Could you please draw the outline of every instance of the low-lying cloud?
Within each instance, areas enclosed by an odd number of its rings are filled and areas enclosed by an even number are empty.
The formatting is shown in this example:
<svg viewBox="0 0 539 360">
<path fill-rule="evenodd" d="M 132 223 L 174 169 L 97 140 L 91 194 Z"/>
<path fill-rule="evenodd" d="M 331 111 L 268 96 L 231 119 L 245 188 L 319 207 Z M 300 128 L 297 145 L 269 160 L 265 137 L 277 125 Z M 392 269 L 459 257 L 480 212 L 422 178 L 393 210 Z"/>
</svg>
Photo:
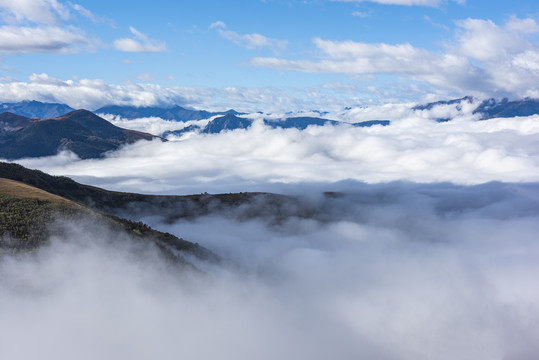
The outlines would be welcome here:
<svg viewBox="0 0 539 360">
<path fill-rule="evenodd" d="M 71 176 L 81 182 L 121 191 L 182 194 L 207 192 L 278 191 L 280 184 L 327 183 L 346 181 L 376 183 L 400 180 L 425 183 L 436 182 L 450 182 L 462 184 L 475 184 L 493 181 L 518 182 L 533 182 L 539 180 L 539 118 L 535 116 L 519 118 L 501 118 L 475 122 L 474 115 L 464 112 L 449 122 L 439 123 L 432 120 L 430 116 L 448 114 L 455 110 L 448 108 L 430 112 L 404 112 L 402 117 L 394 119 L 389 126 L 375 126 L 368 128 L 355 128 L 347 125 L 337 126 L 311 127 L 302 131 L 291 129 L 271 129 L 258 120 L 247 130 L 236 130 L 213 135 L 188 136 L 163 143 L 159 141 L 134 143 L 110 154 L 104 159 L 84 160 L 74 159 L 72 154 L 62 153 L 54 157 L 18 160 L 22 165 L 54 174 Z"/>
<path fill-rule="evenodd" d="M 538 185 L 492 184 L 470 187 L 442 184 L 418 185 L 399 183 L 355 187 L 355 191 L 328 197 L 314 191 L 299 203 L 319 211 L 311 217 L 294 216 L 298 209 L 291 208 L 286 221 L 272 222 L 271 206 L 265 216 L 239 222 L 234 211 L 166 225 L 158 215 L 145 219 L 152 225 L 207 246 L 222 257 L 222 264 L 204 266 L 205 274 L 167 268 L 152 250 L 133 252 L 120 235 L 98 227 L 89 232 L 84 224 L 67 224 L 67 237 L 53 239 L 53 244 L 34 256 L 0 259 L 0 335 L 2 339 L 1 358 L 33 358 L 45 355 L 59 359 L 131 358 L 266 359 L 331 359 L 485 359 L 531 360 L 536 356 L 539 293 L 535 285 L 539 259 L 536 235 L 539 230 Z"/>
</svg>

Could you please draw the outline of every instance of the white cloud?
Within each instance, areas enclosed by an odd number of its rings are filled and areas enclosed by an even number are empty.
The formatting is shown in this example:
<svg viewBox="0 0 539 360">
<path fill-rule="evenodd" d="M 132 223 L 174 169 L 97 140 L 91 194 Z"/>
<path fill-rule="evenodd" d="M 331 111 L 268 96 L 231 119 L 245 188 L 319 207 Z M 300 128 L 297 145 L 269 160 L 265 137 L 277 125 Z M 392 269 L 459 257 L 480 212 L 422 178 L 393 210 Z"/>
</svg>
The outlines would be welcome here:
<svg viewBox="0 0 539 360">
<path fill-rule="evenodd" d="M 352 15 L 358 17 L 363 18 L 367 18 L 371 16 L 371 14 L 367 12 L 356 11 L 352 13 Z"/>
<path fill-rule="evenodd" d="M 387 73 L 410 76 L 414 79 L 424 81 L 437 86 L 460 90 L 468 84 L 483 85 L 485 81 L 481 70 L 471 64 L 465 57 L 449 54 L 438 54 L 406 44 L 391 45 L 387 44 L 367 44 L 350 41 L 336 42 L 315 38 L 314 43 L 328 58 L 316 61 L 310 60 L 290 60 L 275 58 L 251 58 L 250 65 L 280 69 L 322 73 L 365 74 Z"/>
<path fill-rule="evenodd" d="M 62 4 L 55 0 L 0 0 L 0 17 L 6 25 L 0 27 L 0 52 L 11 54 L 16 53 L 66 53 L 79 51 L 82 44 L 87 46 L 90 42 L 81 29 L 73 26 L 66 26 L 64 22 L 69 19 L 70 15 L 69 9 Z"/>
<path fill-rule="evenodd" d="M 121 85 L 108 84 L 100 79 L 89 79 L 63 80 L 52 77 L 46 74 L 32 74 L 29 78 L 29 82 L 12 82 L 0 83 L 0 100 L 5 101 L 18 101 L 31 99 L 35 100 L 65 103 L 72 107 L 92 110 L 102 106 L 110 104 L 144 106 L 163 104 L 182 104 L 186 102 L 195 103 L 200 100 L 196 89 L 179 87 L 171 88 L 164 88 L 158 85 L 149 83 L 133 83 Z"/>
<path fill-rule="evenodd" d="M 533 45 L 519 34 L 522 34 L 521 27 L 527 25 L 531 19 L 523 19 L 518 22 L 516 18 L 511 21 L 512 26 L 500 27 L 490 20 L 471 19 L 467 19 L 456 22 L 460 29 L 455 46 L 459 53 L 474 59 L 485 61 L 501 58 L 505 58 L 516 52 L 529 48 Z"/>
<path fill-rule="evenodd" d="M 405 106 L 383 107 L 376 109 L 358 109 L 347 117 L 347 121 L 362 121 L 370 119 L 387 119 L 393 121 L 389 127 L 375 126 L 371 128 L 333 127 L 315 127 L 302 131 L 291 129 L 270 129 L 257 122 L 250 128 L 214 135 L 204 135 L 185 138 L 180 141 L 158 142 L 142 142 L 126 147 L 103 160 L 74 161 L 69 157 L 60 165 L 52 165 L 62 161 L 63 154 L 56 161 L 48 158 L 19 161 L 25 166 L 40 169 L 57 175 L 64 174 L 119 191 L 186 193 L 278 190 L 281 182 L 299 184 L 308 182 L 331 183 L 342 181 L 359 181 L 374 183 L 401 180 L 421 182 L 450 182 L 464 184 L 474 184 L 492 181 L 525 182 L 539 181 L 539 117 L 474 121 L 471 105 L 460 110 L 448 107 L 415 113 Z M 453 122 L 439 123 L 432 120 L 441 115 L 453 116 Z M 136 128 L 140 129 L 141 123 L 135 123 Z M 125 121 L 122 126 L 130 127 Z"/>
<path fill-rule="evenodd" d="M 125 234 L 112 231 L 102 224 L 84 221 L 59 224 L 66 234 L 52 239 L 51 244 L 31 256 L 3 257 L 0 263 L 0 337 L 4 340 L 0 352 L 4 359 L 51 357 L 60 360 L 179 358 L 214 359 L 382 359 L 386 360 L 533 359 L 539 349 L 534 335 L 539 331 L 539 296 L 535 275 L 539 270 L 537 185 L 491 184 L 469 188 L 450 185 L 387 184 L 375 186 L 357 184 L 352 191 L 332 199 L 318 193 L 283 208 L 288 219 L 272 224 L 276 209 L 259 203 L 244 210 L 245 215 L 252 209 L 268 214 L 255 219 L 238 221 L 235 212 L 164 224 L 158 213 L 150 220 L 152 225 L 208 247 L 224 258 L 219 265 L 202 264 L 205 274 L 175 268 L 163 263 L 152 246 L 134 245 Z M 300 217 L 303 210 L 315 210 L 309 218 Z"/>
<path fill-rule="evenodd" d="M 211 119 L 195 120 L 181 122 L 169 120 L 164 120 L 158 117 L 154 117 L 131 119 L 126 119 L 121 117 L 108 114 L 97 114 L 100 116 L 119 127 L 140 131 L 161 136 L 164 132 L 169 131 L 180 130 L 191 125 L 195 125 L 204 127 Z"/>
<path fill-rule="evenodd" d="M 133 27 L 129 27 L 130 32 L 133 34 L 134 38 L 123 38 L 115 40 L 113 43 L 114 48 L 120 51 L 129 52 L 138 52 L 143 53 L 162 52 L 167 51 L 166 42 L 149 38 L 147 35 L 142 33 Z"/>
<path fill-rule="evenodd" d="M 69 12 L 65 6 L 55 0 L 0 0 L 0 17 L 5 22 L 13 24 L 18 24 L 26 22 L 37 23 L 42 23 L 50 25 L 57 23 L 59 17 L 66 20 L 69 16 Z"/>
<path fill-rule="evenodd" d="M 538 84 L 539 76 L 535 69 L 539 48 L 538 44 L 528 39 L 527 35 L 539 32 L 539 26 L 532 18 L 522 19 L 514 17 L 502 27 L 489 20 L 468 19 L 457 22 L 458 30 L 454 42 L 448 45 L 445 52 L 436 52 L 415 47 L 410 44 L 371 44 L 352 41 L 332 41 L 315 38 L 313 42 L 323 55 L 322 59 L 303 59 L 295 60 L 261 57 L 250 59 L 252 66 L 268 67 L 283 70 L 292 70 L 321 73 L 365 74 L 390 74 L 404 76 L 444 89 L 482 96 L 502 96 L 535 97 L 539 96 Z"/>
<path fill-rule="evenodd" d="M 92 12 L 86 8 L 79 4 L 68 2 L 69 6 L 78 13 L 82 16 L 86 18 L 95 23 L 106 23 L 113 27 L 115 27 L 115 25 L 113 21 L 109 19 L 102 16 L 100 16 Z"/>
<path fill-rule="evenodd" d="M 330 0 L 337 2 L 371 2 L 378 3 L 386 5 L 394 5 L 415 6 L 421 6 L 438 7 L 445 3 L 445 0 Z M 460 4 L 464 4 L 466 0 L 451 0 Z"/>
<path fill-rule="evenodd" d="M 539 71 L 539 51 L 526 51 L 519 54 L 514 57 L 512 61 L 512 65 L 531 71 Z"/>
<path fill-rule="evenodd" d="M 287 45 L 287 41 L 285 40 L 272 39 L 257 33 L 247 34 L 239 34 L 234 31 L 226 29 L 226 24 L 221 21 L 218 21 L 211 24 L 209 28 L 212 29 L 216 29 L 219 35 L 233 42 L 238 45 L 245 47 L 248 49 L 263 48 L 269 48 L 273 50 L 273 51 L 277 51 L 285 49 Z"/>
<path fill-rule="evenodd" d="M 76 28 L 66 29 L 54 26 L 29 27 L 21 26 L 2 26 L 0 29 L 0 52 L 7 53 L 65 53 L 77 51 L 80 45 L 86 45 L 90 42 Z"/>
</svg>

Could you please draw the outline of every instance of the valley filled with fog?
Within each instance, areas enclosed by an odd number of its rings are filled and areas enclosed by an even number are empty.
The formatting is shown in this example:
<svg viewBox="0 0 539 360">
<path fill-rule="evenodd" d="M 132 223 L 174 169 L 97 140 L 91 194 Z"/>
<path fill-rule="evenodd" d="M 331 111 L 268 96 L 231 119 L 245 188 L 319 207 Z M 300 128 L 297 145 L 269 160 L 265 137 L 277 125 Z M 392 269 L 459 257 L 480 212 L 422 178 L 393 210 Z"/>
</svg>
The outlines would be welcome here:
<svg viewBox="0 0 539 360">
<path fill-rule="evenodd" d="M 258 191 L 281 192 L 292 186 L 307 183 L 321 184 L 321 191 L 336 191 L 347 182 L 375 183 L 397 181 L 408 181 L 421 183 L 448 182 L 460 184 L 475 184 L 493 181 L 516 182 L 539 182 L 539 116 L 479 120 L 479 114 L 472 114 L 473 105 L 437 106 L 430 110 L 412 111 L 407 104 L 352 110 L 345 114 L 328 114 L 344 122 L 354 122 L 377 118 L 391 118 L 390 126 L 352 127 L 345 124 L 337 126 L 311 126 L 304 130 L 290 129 L 273 129 L 260 122 L 260 114 L 244 115 L 256 119 L 250 128 L 211 134 L 186 133 L 183 137 L 172 136 L 164 143 L 158 140 L 138 142 L 111 153 L 103 159 L 79 160 L 72 153 L 64 152 L 54 157 L 24 159 L 17 161 L 24 166 L 38 169 L 54 175 L 65 175 L 83 183 L 120 191 L 178 194 Z M 170 129 L 185 127 L 187 123 L 168 121 L 154 118 L 131 120 L 116 120 L 115 124 L 141 131 L 149 131 L 158 134 Z M 447 117 L 452 121 L 438 122 L 434 119 Z"/>
<path fill-rule="evenodd" d="M 21 165 L 111 190 L 158 194 L 220 193 L 258 191 L 291 195 L 291 201 L 277 208 L 263 200 L 203 216 L 171 221 L 160 212 L 140 216 L 131 208 L 122 215 L 205 246 L 222 259 L 218 264 L 193 259 L 198 271 L 172 269 L 160 260 L 154 249 L 136 250 L 123 237 L 102 225 L 85 222 L 63 224 L 69 237 L 52 239 L 51 245 L 35 254 L 20 258 L 6 258 L 0 265 L 0 302 L 1 340 L 0 357 L 8 359 L 14 353 L 32 359 L 45 352 L 56 358 L 203 359 L 331 359 L 534 359 L 538 350 L 539 296 L 535 275 L 539 269 L 539 116 L 478 120 L 470 113 L 449 107 L 413 113 L 396 106 L 387 109 L 392 125 L 355 128 L 344 125 L 274 130 L 256 121 L 249 129 L 169 138 L 169 142 L 139 141 L 99 159 L 81 160 L 67 151 L 52 157 L 17 160 Z M 134 130 L 171 130 L 174 124 L 156 118 L 131 121 Z M 433 118 L 452 115 L 450 122 L 433 122 Z M 129 122 L 116 119 L 116 124 L 128 128 Z"/>
</svg>

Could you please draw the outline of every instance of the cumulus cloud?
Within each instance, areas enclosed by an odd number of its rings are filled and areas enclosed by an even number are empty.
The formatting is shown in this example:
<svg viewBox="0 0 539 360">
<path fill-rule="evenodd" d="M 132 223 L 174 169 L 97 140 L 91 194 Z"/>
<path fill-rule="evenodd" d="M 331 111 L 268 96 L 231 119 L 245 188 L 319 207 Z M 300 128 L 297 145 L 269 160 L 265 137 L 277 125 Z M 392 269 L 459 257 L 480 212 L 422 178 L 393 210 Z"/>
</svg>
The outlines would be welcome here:
<svg viewBox="0 0 539 360">
<path fill-rule="evenodd" d="M 146 34 L 142 33 L 133 27 L 128 27 L 134 38 L 124 38 L 118 39 L 113 42 L 113 47 L 118 50 L 126 52 L 149 53 L 158 52 L 162 52 L 167 51 L 166 42 L 149 38 Z"/>
<path fill-rule="evenodd" d="M 150 248 L 134 251 L 121 234 L 79 223 L 66 223 L 66 236 L 51 239 L 51 245 L 30 256 L 2 257 L 0 264 L 0 336 L 4 340 L 0 352 L 2 358 L 36 358 L 45 353 L 56 359 L 130 358 L 135 360 L 156 357 L 163 359 L 191 358 L 204 359 L 355 359 L 362 358 L 391 360 L 464 359 L 533 359 L 539 349 L 535 337 L 538 331 L 539 295 L 534 274 L 539 271 L 539 253 L 536 238 L 539 228 L 538 185 L 488 184 L 472 188 L 445 184 L 420 185 L 406 184 L 356 186 L 355 191 L 331 197 L 318 194 L 302 199 L 301 205 L 318 210 L 317 216 L 301 217 L 297 208 L 288 209 L 286 221 L 272 224 L 266 216 L 240 222 L 228 213 L 169 224 L 162 223 L 157 213 L 151 224 L 211 248 L 224 259 L 219 266 L 204 266 L 205 275 L 167 267 Z"/>
<path fill-rule="evenodd" d="M 70 15 L 68 8 L 55 0 L 23 0 L 19 1 L 4 0 L 0 2 L 0 18 L 9 25 L 0 26 L 0 52 L 11 54 L 16 53 L 65 53 L 78 51 L 82 45 L 86 45 L 90 43 L 82 30 L 73 26 L 66 26 L 62 22 L 68 19 Z"/>
<path fill-rule="evenodd" d="M 14 24 L 18 24 L 23 22 L 42 23 L 50 25 L 57 23 L 59 17 L 63 19 L 69 18 L 69 12 L 67 8 L 56 0 L 0 0 L 0 17 L 5 22 Z"/>
<path fill-rule="evenodd" d="M 84 17 L 95 23 L 107 23 L 113 27 L 115 27 L 114 23 L 112 20 L 102 16 L 96 14 L 79 4 L 68 2 L 69 6 L 79 14 Z"/>
<path fill-rule="evenodd" d="M 88 44 L 88 40 L 76 29 L 64 29 L 56 26 L 36 27 L 6 26 L 0 27 L 0 52 L 5 53 L 64 53 L 76 51 L 78 45 L 84 45 Z"/>
<path fill-rule="evenodd" d="M 335 96 L 336 86 L 331 86 L 308 88 L 246 87 L 231 87 L 221 88 L 199 87 L 184 87 L 180 86 L 164 87 L 158 84 L 141 82 L 122 84 L 110 84 L 101 79 L 73 79 L 67 80 L 54 78 L 46 74 L 34 74 L 29 77 L 29 81 L 23 81 L 7 78 L 0 82 L 0 101 L 7 102 L 14 102 L 24 100 L 34 100 L 65 103 L 74 108 L 85 108 L 91 110 L 110 104 L 142 106 L 185 104 L 206 110 L 222 111 L 233 106 L 236 110 L 244 112 L 256 112 L 262 110 L 269 112 L 278 112 L 297 111 L 303 109 L 311 109 L 338 110 L 364 101 L 357 97 L 366 90 L 355 87 L 356 91 L 346 96 Z M 389 94 L 382 99 L 388 103 L 393 100 Z M 48 84 L 43 84 L 43 78 L 47 78 Z M 417 93 L 407 89 L 410 94 Z"/>
<path fill-rule="evenodd" d="M 272 39 L 265 36 L 257 33 L 247 34 L 240 34 L 234 31 L 230 30 L 226 28 L 226 24 L 220 21 L 218 21 L 211 24 L 209 28 L 212 29 L 216 29 L 219 35 L 233 42 L 238 45 L 245 47 L 248 49 L 263 48 L 269 48 L 275 51 L 277 51 L 285 49 L 287 45 L 287 41 L 285 40 Z"/>
<path fill-rule="evenodd" d="M 407 43 L 394 45 L 385 43 L 371 44 L 352 41 L 333 41 L 316 38 L 312 41 L 325 57 L 316 60 L 306 59 L 295 60 L 261 57 L 251 59 L 250 65 L 286 70 L 323 73 L 366 74 L 391 74 L 405 76 L 441 88 L 484 96 L 501 96 L 538 97 L 539 93 L 536 84 L 539 79 L 539 74 L 534 70 L 537 64 L 538 45 L 527 37 L 528 35 L 537 33 L 539 28 L 535 20 L 529 18 L 523 19 L 512 17 L 510 21 L 501 26 L 489 20 L 469 19 L 456 22 L 458 29 L 454 42 L 449 44 L 445 52 L 436 52 L 415 47 Z"/>
<path fill-rule="evenodd" d="M 97 114 L 115 125 L 120 127 L 144 132 L 160 136 L 165 132 L 168 131 L 180 130 L 192 125 L 203 127 L 211 120 L 216 117 L 208 118 L 210 119 L 199 120 L 181 121 L 181 122 L 169 120 L 165 120 L 158 117 L 154 117 L 131 119 L 126 119 L 119 116 L 108 114 Z"/>
<path fill-rule="evenodd" d="M 164 88 L 156 84 L 146 83 L 131 83 L 123 85 L 108 84 L 100 79 L 87 79 L 65 80 L 55 78 L 43 73 L 30 75 L 28 83 L 19 81 L 0 83 L 0 98 L 4 101 L 20 101 L 29 99 L 50 102 L 58 102 L 67 104 L 72 107 L 92 110 L 110 104 L 144 106 L 167 104 L 182 104 L 186 102 L 197 103 L 200 99 L 197 95 L 207 94 L 203 91 L 194 89 L 177 87 L 173 88 Z"/>
</svg>

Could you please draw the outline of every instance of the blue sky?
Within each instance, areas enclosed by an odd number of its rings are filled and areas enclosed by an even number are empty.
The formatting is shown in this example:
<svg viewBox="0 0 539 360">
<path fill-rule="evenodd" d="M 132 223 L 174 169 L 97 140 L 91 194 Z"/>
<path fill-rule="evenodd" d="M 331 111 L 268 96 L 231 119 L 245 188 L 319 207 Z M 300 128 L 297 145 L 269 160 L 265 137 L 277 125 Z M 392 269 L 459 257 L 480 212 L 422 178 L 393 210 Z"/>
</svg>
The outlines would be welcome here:
<svg viewBox="0 0 539 360">
<path fill-rule="evenodd" d="M 214 108 L 233 107 L 243 110 L 304 109 L 367 105 L 372 103 L 421 101 L 467 95 L 505 97 L 539 97 L 537 86 L 539 78 L 539 5 L 534 1 L 415 0 L 337 1 L 320 0 L 180 1 L 124 1 L 0 0 L 0 54 L 0 101 L 15 101 L 33 98 L 40 100 L 66 102 L 73 106 L 93 108 L 110 103 L 144 105 L 176 103 L 196 107 Z"/>
</svg>

